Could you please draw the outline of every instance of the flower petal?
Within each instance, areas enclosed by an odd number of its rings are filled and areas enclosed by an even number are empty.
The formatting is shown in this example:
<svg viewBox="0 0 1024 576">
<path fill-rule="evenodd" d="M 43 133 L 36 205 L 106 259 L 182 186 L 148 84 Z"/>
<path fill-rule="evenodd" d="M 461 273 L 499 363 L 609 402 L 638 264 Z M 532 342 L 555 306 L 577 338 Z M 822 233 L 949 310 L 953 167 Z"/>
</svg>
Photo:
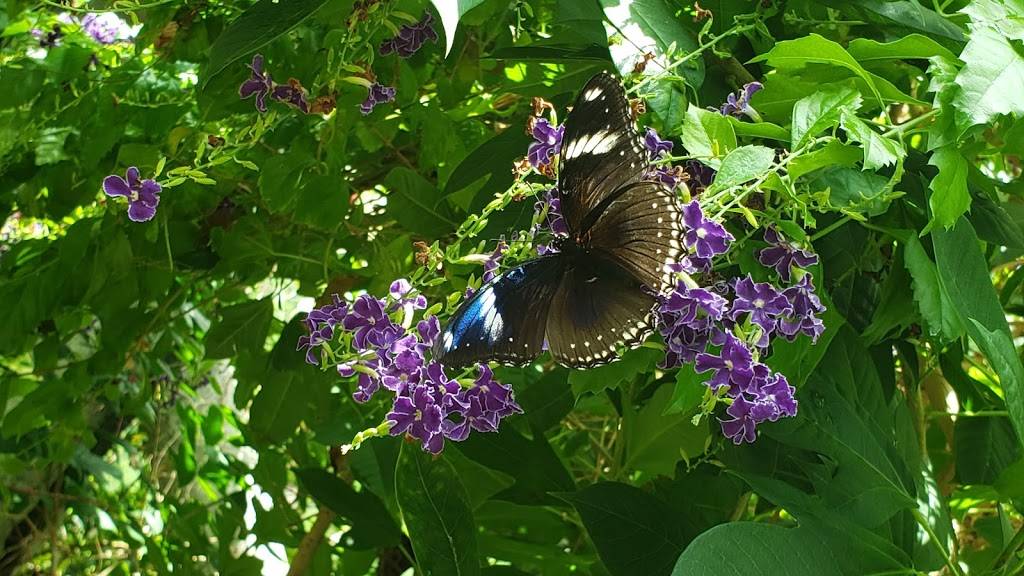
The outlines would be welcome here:
<svg viewBox="0 0 1024 576">
<path fill-rule="evenodd" d="M 140 200 L 138 201 L 130 202 L 128 212 L 129 219 L 135 222 L 145 222 L 150 220 L 156 215 L 156 206 L 152 206 Z"/>
<path fill-rule="evenodd" d="M 103 189 L 107 196 L 114 197 L 122 196 L 123 197 L 129 197 L 131 192 L 128 182 L 122 177 L 116 175 L 112 175 L 105 178 L 103 182 Z"/>
<path fill-rule="evenodd" d="M 130 187 L 133 189 L 137 188 L 140 184 L 140 175 L 139 171 L 137 167 L 132 166 L 127 169 L 126 174 L 127 181 Z"/>
</svg>

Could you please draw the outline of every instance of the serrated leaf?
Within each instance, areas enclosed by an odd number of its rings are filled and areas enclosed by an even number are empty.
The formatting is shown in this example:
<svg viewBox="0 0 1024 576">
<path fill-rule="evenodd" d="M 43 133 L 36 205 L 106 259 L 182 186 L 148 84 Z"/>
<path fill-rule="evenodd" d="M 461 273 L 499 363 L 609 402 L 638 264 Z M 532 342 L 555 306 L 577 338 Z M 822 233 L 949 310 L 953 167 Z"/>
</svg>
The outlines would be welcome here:
<svg viewBox="0 0 1024 576">
<path fill-rule="evenodd" d="M 327 0 L 289 0 L 285 3 L 274 0 L 259 0 L 228 25 L 210 47 L 208 60 L 201 88 L 205 88 L 211 79 L 237 60 L 257 50 L 293 28 L 326 4 Z M 249 74 L 247 70 L 243 74 L 240 69 L 240 78 Z"/>
<path fill-rule="evenodd" d="M 943 58 L 952 59 L 956 57 L 953 53 L 931 38 L 918 34 L 911 34 L 891 42 L 881 42 L 868 38 L 854 38 L 847 47 L 849 54 L 861 63 L 869 61 L 897 59 L 927 59 L 938 56 Z"/>
<path fill-rule="evenodd" d="M 736 135 L 730 122 L 721 114 L 703 109 L 691 103 L 688 107 L 685 120 L 682 126 L 680 137 L 685 148 L 691 155 L 700 158 L 702 162 L 716 169 L 720 166 L 722 157 L 737 146 Z"/>
<path fill-rule="evenodd" d="M 931 192 L 929 196 L 929 204 L 934 222 L 946 228 L 953 226 L 961 216 L 970 208 L 971 198 L 967 185 L 968 162 L 954 146 L 945 146 L 933 151 L 928 164 L 937 167 L 938 172 L 929 185 Z"/>
<path fill-rule="evenodd" d="M 905 157 L 906 153 L 901 143 L 886 137 L 879 133 L 849 110 L 844 110 L 841 116 L 841 125 L 851 139 L 860 144 L 863 151 L 863 165 L 865 170 L 876 170 L 882 167 L 895 164 Z"/>
<path fill-rule="evenodd" d="M 801 147 L 810 138 L 839 124 L 843 112 L 855 113 L 860 106 L 861 100 L 860 94 L 850 86 L 837 85 L 821 90 L 799 100 L 794 104 L 792 116 L 791 141 L 794 149 Z"/>
<path fill-rule="evenodd" d="M 910 233 L 904 243 L 904 262 L 913 280 L 914 299 L 930 333 L 934 336 L 939 335 L 946 341 L 954 340 L 965 330 L 939 280 L 935 264 L 928 255 L 915 233 Z"/>
<path fill-rule="evenodd" d="M 747 145 L 732 150 L 723 158 L 714 181 L 707 189 L 707 193 L 712 193 L 745 183 L 766 173 L 774 165 L 775 151 L 771 148 L 754 145 Z"/>
<path fill-rule="evenodd" d="M 988 123 L 1001 114 L 1024 115 L 1024 67 L 1024 56 L 1003 36 L 996 31 L 988 28 L 975 28 L 970 34 L 970 38 L 960 57 L 965 65 L 955 79 L 959 89 L 953 101 L 956 111 L 956 125 L 961 135 L 972 126 Z"/>
</svg>

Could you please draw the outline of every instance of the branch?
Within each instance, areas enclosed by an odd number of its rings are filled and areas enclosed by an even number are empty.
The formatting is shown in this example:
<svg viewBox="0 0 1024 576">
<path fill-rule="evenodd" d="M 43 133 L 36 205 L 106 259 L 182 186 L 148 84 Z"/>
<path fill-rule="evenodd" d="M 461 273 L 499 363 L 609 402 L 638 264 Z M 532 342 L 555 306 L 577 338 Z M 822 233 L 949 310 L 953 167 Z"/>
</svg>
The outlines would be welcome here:
<svg viewBox="0 0 1024 576">
<path fill-rule="evenodd" d="M 287 576 L 301 576 L 305 574 L 311 563 L 317 549 L 324 537 L 335 516 L 334 512 L 326 507 L 320 507 L 316 520 L 310 530 L 303 538 L 293 559 Z"/>
</svg>

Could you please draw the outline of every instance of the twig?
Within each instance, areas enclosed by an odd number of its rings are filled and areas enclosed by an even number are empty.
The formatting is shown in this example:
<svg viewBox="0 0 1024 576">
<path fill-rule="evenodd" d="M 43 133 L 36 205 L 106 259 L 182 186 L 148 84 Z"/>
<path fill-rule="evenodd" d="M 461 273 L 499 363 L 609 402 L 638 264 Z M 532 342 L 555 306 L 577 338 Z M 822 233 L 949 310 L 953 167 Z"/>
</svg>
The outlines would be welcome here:
<svg viewBox="0 0 1024 576">
<path fill-rule="evenodd" d="M 326 531 L 335 517 L 335 513 L 327 507 L 320 507 L 316 520 L 311 528 L 300 542 L 297 552 L 293 558 L 287 576 L 300 576 L 305 574 L 311 563 L 315 553 L 325 535 Z"/>
</svg>

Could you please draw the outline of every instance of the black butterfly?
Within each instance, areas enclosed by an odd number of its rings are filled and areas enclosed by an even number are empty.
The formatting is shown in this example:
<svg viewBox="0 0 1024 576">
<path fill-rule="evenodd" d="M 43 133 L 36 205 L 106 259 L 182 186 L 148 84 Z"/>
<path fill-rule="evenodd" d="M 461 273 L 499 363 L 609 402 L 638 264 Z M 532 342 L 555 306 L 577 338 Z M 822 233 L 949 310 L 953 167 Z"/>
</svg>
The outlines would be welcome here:
<svg viewBox="0 0 1024 576">
<path fill-rule="evenodd" d="M 512 364 L 526 364 L 541 354 L 545 340 L 555 361 L 570 367 L 591 367 L 616 359 L 618 347 L 635 347 L 650 333 L 657 292 L 665 290 L 671 280 L 667 265 L 675 261 L 681 252 L 682 213 L 676 194 L 658 182 L 642 181 L 649 167 L 646 151 L 633 124 L 630 107 L 621 83 L 607 73 L 597 74 L 585 85 L 566 120 L 561 150 L 558 184 L 562 213 L 569 231 L 558 252 L 529 260 L 497 277 L 460 306 L 434 346 L 435 360 L 456 367 L 489 360 Z"/>
</svg>

